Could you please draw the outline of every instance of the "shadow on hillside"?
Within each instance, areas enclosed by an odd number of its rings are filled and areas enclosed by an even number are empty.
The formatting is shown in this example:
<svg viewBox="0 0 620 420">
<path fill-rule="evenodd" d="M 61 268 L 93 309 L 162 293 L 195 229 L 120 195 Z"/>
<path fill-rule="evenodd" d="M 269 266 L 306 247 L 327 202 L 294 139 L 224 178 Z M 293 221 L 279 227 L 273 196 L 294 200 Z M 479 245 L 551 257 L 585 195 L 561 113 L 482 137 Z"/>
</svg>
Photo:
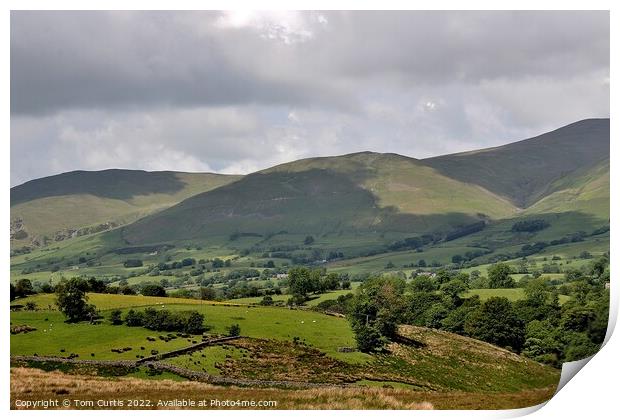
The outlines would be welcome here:
<svg viewBox="0 0 620 420">
<path fill-rule="evenodd" d="M 11 206 L 35 199 L 67 195 L 87 194 L 99 197 L 124 200 L 130 199 L 139 195 L 158 194 L 172 194 L 181 190 L 185 187 L 186 183 L 179 179 L 174 172 L 151 172 L 132 170 L 111 169 L 100 171 L 76 171 L 30 181 L 18 186 L 11 188 Z"/>
<path fill-rule="evenodd" d="M 426 344 L 420 341 L 401 335 L 397 335 L 394 339 L 393 341 L 396 343 L 416 348 L 422 348 L 427 346 Z"/>
</svg>

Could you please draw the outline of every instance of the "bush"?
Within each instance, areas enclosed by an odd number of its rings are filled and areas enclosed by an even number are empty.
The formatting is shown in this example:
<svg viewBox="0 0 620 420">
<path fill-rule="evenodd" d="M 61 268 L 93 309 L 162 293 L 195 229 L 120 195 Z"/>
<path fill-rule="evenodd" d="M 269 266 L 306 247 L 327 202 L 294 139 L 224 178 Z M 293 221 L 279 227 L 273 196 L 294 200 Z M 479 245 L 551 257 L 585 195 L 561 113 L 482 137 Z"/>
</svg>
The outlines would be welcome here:
<svg viewBox="0 0 620 420">
<path fill-rule="evenodd" d="M 272 297 L 267 295 L 268 296 L 264 296 L 262 300 L 258 303 L 261 305 L 266 306 L 270 306 L 274 304 L 273 298 Z"/>
<path fill-rule="evenodd" d="M 125 317 L 125 324 L 130 327 L 135 326 L 143 326 L 144 324 L 144 316 L 142 312 L 136 311 L 134 309 L 130 309 L 127 313 Z"/>
<path fill-rule="evenodd" d="M 148 329 L 156 331 L 171 331 L 182 332 L 188 334 L 199 334 L 207 330 L 204 325 L 204 316 L 196 311 L 191 311 L 173 312 L 166 310 L 157 310 L 152 308 L 148 308 L 141 312 L 133 310 L 129 310 L 126 316 L 125 321 L 127 326 L 142 326 Z"/>
<path fill-rule="evenodd" d="M 143 264 L 142 260 L 138 259 L 129 259 L 125 261 L 123 265 L 127 268 L 136 267 L 142 267 L 143 265 Z"/>
<path fill-rule="evenodd" d="M 228 327 L 228 335 L 232 337 L 239 336 L 241 332 L 241 330 L 239 324 L 233 324 Z"/>
<path fill-rule="evenodd" d="M 121 318 L 122 313 L 121 310 L 120 310 L 116 309 L 118 310 L 113 310 L 110 315 L 110 320 L 113 325 L 120 325 L 123 323 L 122 316 Z"/>
<path fill-rule="evenodd" d="M 164 297 L 166 296 L 166 292 L 164 288 L 160 285 L 156 285 L 152 284 L 151 285 L 147 285 L 142 288 L 141 293 L 144 296 L 151 296 Z"/>
<path fill-rule="evenodd" d="M 372 324 L 356 324 L 352 326 L 355 336 L 358 350 L 365 353 L 370 353 L 379 351 L 384 347 L 387 342 L 387 340 L 381 333 L 377 326 Z"/>
<path fill-rule="evenodd" d="M 29 279 L 22 279 L 18 280 L 15 286 L 15 290 L 14 292 L 16 297 L 25 297 L 29 295 L 31 295 L 35 293 L 31 282 Z"/>
<path fill-rule="evenodd" d="M 513 225 L 511 230 L 514 232 L 534 232 L 542 230 L 550 226 L 548 222 L 542 219 L 534 219 L 532 220 L 526 220 L 517 222 Z"/>
</svg>

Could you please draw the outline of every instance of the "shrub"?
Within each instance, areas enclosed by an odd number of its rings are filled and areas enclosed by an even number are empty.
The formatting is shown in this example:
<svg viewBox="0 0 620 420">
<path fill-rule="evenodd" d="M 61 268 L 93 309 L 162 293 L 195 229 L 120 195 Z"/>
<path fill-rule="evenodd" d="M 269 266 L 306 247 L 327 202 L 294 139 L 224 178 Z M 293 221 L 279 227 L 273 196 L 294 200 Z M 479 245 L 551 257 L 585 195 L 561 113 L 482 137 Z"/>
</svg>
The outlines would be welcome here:
<svg viewBox="0 0 620 420">
<path fill-rule="evenodd" d="M 233 337 L 235 336 L 239 336 L 241 332 L 241 330 L 239 324 L 233 324 L 228 327 L 228 335 Z"/>
<path fill-rule="evenodd" d="M 156 331 L 173 331 L 182 332 L 188 334 L 199 334 L 205 331 L 204 320 L 204 316 L 196 311 L 191 311 L 173 312 L 166 310 L 157 310 L 152 308 L 148 308 L 141 312 L 132 309 L 128 311 L 125 320 L 127 326 L 142 326 L 148 329 Z M 164 341 L 169 341 L 172 337 L 160 336 L 159 338 Z M 148 336 L 146 340 L 153 341 Z"/>
<path fill-rule="evenodd" d="M 125 322 L 127 326 L 143 326 L 144 324 L 144 317 L 142 312 L 137 311 L 133 309 L 130 309 L 127 313 L 125 317 Z M 147 337 L 148 341 L 149 337 Z"/>
<path fill-rule="evenodd" d="M 121 315 L 122 315 L 122 311 L 117 309 L 118 310 L 113 310 L 110 315 L 110 320 L 113 325 L 121 325 L 123 322 Z"/>
<path fill-rule="evenodd" d="M 548 222 L 542 219 L 534 219 L 532 220 L 526 220 L 517 222 L 513 225 L 511 230 L 514 232 L 534 232 L 542 230 L 550 226 Z"/>
<path fill-rule="evenodd" d="M 266 306 L 270 306 L 274 304 L 273 298 L 271 296 L 267 295 L 268 296 L 264 296 L 262 300 L 258 303 L 261 305 Z"/>
<path fill-rule="evenodd" d="M 127 268 L 136 267 L 142 267 L 143 265 L 143 264 L 142 260 L 138 259 L 129 259 L 125 261 L 123 265 Z"/>
<path fill-rule="evenodd" d="M 144 296 L 151 296 L 164 297 L 166 296 L 166 292 L 164 288 L 160 285 L 159 285 L 149 284 L 151 285 L 146 285 L 142 288 L 141 293 Z"/>
</svg>

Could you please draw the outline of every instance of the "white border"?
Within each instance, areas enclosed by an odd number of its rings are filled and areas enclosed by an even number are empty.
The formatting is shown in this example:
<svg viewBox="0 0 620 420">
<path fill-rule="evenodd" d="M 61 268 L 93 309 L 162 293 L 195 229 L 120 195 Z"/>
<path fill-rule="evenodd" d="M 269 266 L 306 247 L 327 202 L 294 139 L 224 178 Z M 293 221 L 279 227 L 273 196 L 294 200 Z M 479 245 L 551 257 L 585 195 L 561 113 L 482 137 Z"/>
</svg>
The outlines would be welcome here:
<svg viewBox="0 0 620 420">
<path fill-rule="evenodd" d="M 209 9 L 303 9 L 322 10 L 375 9 L 462 10 L 466 8 L 476 10 L 550 10 L 560 8 L 564 10 L 611 10 L 611 51 L 617 50 L 618 27 L 620 10 L 616 2 L 598 0 L 557 2 L 541 0 L 504 1 L 500 2 L 478 0 L 462 1 L 398 1 L 394 0 L 372 1 L 289 1 L 265 0 L 257 4 L 238 0 L 220 1 L 178 0 L 174 1 L 92 0 L 87 3 L 75 0 L 53 1 L 29 0 L 18 1 L 8 0 L 3 3 L 5 10 L 1 17 L 2 50 L 5 61 L 0 70 L 4 87 L 1 106 L 4 117 L 2 124 L 4 137 L 1 154 L 4 204 L 2 208 L 3 220 L 8 221 L 10 217 L 9 205 L 10 171 L 10 82 L 8 61 L 10 54 L 10 10 L 45 9 L 115 9 L 120 10 L 137 9 L 184 9 L 188 10 Z M 521 410 L 489 411 L 388 412 L 394 418 L 470 418 L 474 419 L 516 417 L 530 413 L 532 419 L 608 418 L 618 409 L 616 385 L 619 371 L 617 356 L 620 352 L 620 345 L 617 335 L 611 337 L 604 347 L 573 380 L 569 381 L 545 406 Z M 246 412 L 242 411 L 184 411 L 182 416 L 192 418 L 216 418 L 239 419 L 249 416 L 259 419 L 290 418 L 300 418 L 309 414 L 316 418 L 344 420 L 348 419 L 373 418 L 389 414 L 382 411 L 314 411 L 310 413 L 285 411 Z M 75 411 L 54 411 L 22 412 L 9 410 L 9 349 L 7 332 L 1 348 L 3 364 L 0 404 L 16 418 L 76 418 L 85 414 Z M 131 413 L 137 418 L 149 418 L 176 415 L 170 411 L 140 411 Z M 613 193 L 617 178 L 615 167 L 611 164 L 611 183 L 612 189 L 611 214 L 616 214 L 615 209 L 619 209 L 617 195 Z M 9 239 L 5 233 L 0 254 L 5 256 L 3 266 L 4 274 L 9 272 Z M 614 287 L 612 282 L 612 304 L 611 317 L 614 324 L 618 314 L 618 299 L 620 287 Z M 9 326 L 9 303 L 5 298 L 0 314 L 4 326 Z M 94 419 L 109 418 L 110 412 L 88 411 L 87 415 Z M 618 69 L 618 53 L 611 55 L 611 80 Z M 612 234 L 611 242 L 613 266 L 615 266 L 617 242 Z M 612 117 L 611 124 L 611 139 L 618 133 L 617 125 Z M 616 109 L 617 95 L 611 90 L 611 110 Z M 612 162 L 618 148 L 613 141 L 611 147 Z M 617 224 L 615 218 L 611 223 L 611 231 L 616 232 Z"/>
</svg>

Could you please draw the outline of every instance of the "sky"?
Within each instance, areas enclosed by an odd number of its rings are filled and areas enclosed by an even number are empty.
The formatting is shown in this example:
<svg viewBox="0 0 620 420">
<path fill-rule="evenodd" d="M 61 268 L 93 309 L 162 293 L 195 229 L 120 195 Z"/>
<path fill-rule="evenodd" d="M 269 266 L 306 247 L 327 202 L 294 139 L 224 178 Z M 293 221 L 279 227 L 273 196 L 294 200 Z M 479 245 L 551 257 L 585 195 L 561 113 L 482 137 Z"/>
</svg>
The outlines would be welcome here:
<svg viewBox="0 0 620 420">
<path fill-rule="evenodd" d="M 95 170 L 115 168 L 244 174 L 299 158 L 345 154 L 360 151 L 390 152 L 421 158 L 500 145 L 537 135 L 585 118 L 609 118 L 609 12 L 557 11 L 511 12 L 343 12 L 335 11 L 307 12 L 213 12 L 66 12 L 12 11 L 11 16 L 11 185 L 71 170 Z"/>
</svg>

